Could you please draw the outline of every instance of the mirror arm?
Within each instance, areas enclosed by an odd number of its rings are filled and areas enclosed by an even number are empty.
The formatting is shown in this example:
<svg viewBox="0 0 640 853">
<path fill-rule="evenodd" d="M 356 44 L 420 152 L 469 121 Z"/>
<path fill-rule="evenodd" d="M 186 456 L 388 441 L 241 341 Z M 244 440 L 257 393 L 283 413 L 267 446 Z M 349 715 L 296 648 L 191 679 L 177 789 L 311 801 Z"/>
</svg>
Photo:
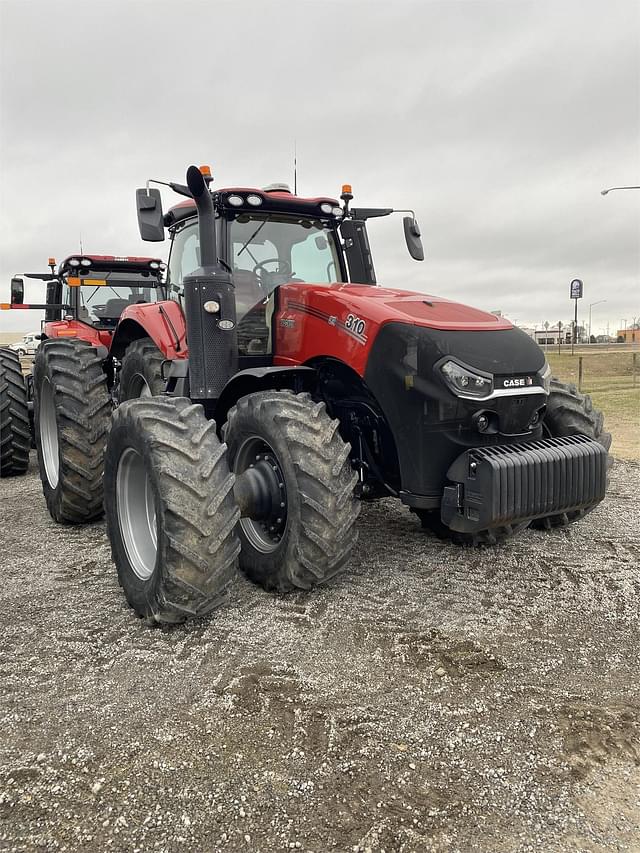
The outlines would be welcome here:
<svg viewBox="0 0 640 853">
<path fill-rule="evenodd" d="M 169 187 L 171 189 L 175 192 L 192 199 L 192 194 L 187 186 L 174 182 L 166 182 L 155 179 L 148 179 L 146 182 L 147 195 L 149 195 L 149 186 L 151 183 Z"/>
</svg>

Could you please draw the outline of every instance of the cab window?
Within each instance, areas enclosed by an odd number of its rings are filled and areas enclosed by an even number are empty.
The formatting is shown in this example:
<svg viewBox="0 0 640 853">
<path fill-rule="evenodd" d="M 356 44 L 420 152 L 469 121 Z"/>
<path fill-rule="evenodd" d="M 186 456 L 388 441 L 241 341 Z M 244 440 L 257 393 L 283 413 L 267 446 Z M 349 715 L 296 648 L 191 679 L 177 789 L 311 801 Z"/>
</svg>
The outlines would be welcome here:
<svg viewBox="0 0 640 853">
<path fill-rule="evenodd" d="M 200 265 L 199 238 L 197 224 L 194 222 L 183 227 L 174 234 L 168 266 L 168 281 L 171 293 L 173 297 L 182 295 L 184 278 L 197 269 Z"/>
</svg>

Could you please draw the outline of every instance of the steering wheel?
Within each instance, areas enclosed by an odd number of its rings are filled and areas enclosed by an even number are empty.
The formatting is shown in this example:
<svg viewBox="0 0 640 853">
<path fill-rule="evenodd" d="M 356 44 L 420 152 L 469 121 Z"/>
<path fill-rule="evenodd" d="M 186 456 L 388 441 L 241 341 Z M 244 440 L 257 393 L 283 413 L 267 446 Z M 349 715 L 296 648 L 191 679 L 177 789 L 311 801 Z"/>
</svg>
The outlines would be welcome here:
<svg viewBox="0 0 640 853">
<path fill-rule="evenodd" d="M 290 276 L 292 273 L 292 269 L 291 265 L 288 261 L 277 258 L 269 258 L 261 262 L 256 264 L 253 269 L 253 274 L 262 273 L 269 275 L 276 275 Z M 279 269 L 275 271 L 270 271 L 266 269 L 266 264 L 279 263 Z"/>
</svg>

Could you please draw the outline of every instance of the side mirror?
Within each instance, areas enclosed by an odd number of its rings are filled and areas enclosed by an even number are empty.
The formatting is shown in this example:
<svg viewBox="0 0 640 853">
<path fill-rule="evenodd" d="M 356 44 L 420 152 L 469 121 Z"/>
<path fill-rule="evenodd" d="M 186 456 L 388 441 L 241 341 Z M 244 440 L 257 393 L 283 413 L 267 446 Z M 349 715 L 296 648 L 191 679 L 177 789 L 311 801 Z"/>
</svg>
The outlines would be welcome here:
<svg viewBox="0 0 640 853">
<path fill-rule="evenodd" d="M 139 187 L 136 191 L 137 212 L 139 229 L 142 240 L 153 242 L 159 242 L 165 239 L 162 205 L 160 191 L 155 188 L 148 189 Z"/>
<path fill-rule="evenodd" d="M 424 251 L 421 239 L 421 232 L 417 220 L 410 216 L 404 216 L 403 222 L 405 238 L 408 250 L 412 258 L 418 261 L 424 261 Z"/>
<path fill-rule="evenodd" d="M 11 280 L 11 304 L 13 305 L 24 304 L 24 283 L 22 278 L 18 277 L 13 277 Z"/>
</svg>

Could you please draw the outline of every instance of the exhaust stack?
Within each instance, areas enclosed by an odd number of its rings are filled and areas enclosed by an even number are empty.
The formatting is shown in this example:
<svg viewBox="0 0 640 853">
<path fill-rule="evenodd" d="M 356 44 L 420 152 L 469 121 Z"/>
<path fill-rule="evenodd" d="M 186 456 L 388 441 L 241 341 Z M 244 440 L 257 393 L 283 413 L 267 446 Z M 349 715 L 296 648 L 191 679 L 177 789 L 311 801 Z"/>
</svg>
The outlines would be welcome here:
<svg viewBox="0 0 640 853">
<path fill-rule="evenodd" d="M 235 293 L 231 273 L 220 264 L 218 256 L 214 206 L 205 178 L 196 166 L 189 166 L 186 177 L 188 188 L 195 202 L 198 218 L 201 266 L 184 279 L 185 314 L 189 352 L 189 383 L 191 400 L 216 401 L 230 378 L 238 371 L 238 360 Z"/>
</svg>

